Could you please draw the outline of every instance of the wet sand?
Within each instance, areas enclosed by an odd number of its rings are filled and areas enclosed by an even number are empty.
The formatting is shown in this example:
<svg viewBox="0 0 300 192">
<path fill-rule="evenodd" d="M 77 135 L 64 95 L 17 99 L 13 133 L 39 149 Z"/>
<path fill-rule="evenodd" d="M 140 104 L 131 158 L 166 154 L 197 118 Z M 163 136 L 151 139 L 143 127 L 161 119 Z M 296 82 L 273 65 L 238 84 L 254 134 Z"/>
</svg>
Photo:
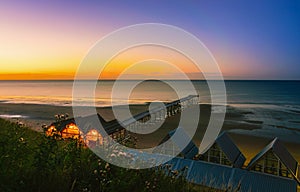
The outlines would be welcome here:
<svg viewBox="0 0 300 192">
<path fill-rule="evenodd" d="M 254 136 L 250 134 L 241 134 L 234 131 L 236 130 L 244 130 L 250 132 L 262 129 L 262 121 L 253 119 L 249 120 L 248 115 L 253 112 L 244 109 L 242 110 L 229 106 L 228 107 L 222 131 L 228 131 L 230 135 L 242 152 L 247 158 L 247 162 L 272 140 L 272 136 L 266 135 Z M 25 118 L 19 118 L 9 119 L 12 121 L 22 121 L 28 126 L 37 131 L 42 132 L 42 124 L 50 125 L 51 123 L 55 121 L 54 115 L 60 113 L 62 114 L 67 113 L 72 117 L 72 108 L 65 106 L 40 105 L 32 104 L 16 104 L 0 103 L 0 115 L 18 115 L 25 116 Z M 178 126 L 178 120 L 181 114 L 178 114 L 166 120 L 159 130 L 147 135 L 136 135 L 138 148 L 146 148 L 153 147 L 159 144 L 166 135 L 172 130 Z M 200 111 L 199 125 L 194 137 L 193 140 L 197 145 L 199 145 L 206 129 L 210 115 L 211 109 L 210 105 L 202 104 L 200 108 L 201 112 Z M 284 139 L 287 137 L 282 137 L 285 145 L 298 162 L 300 162 L 300 136 L 298 141 Z M 114 119 L 114 116 L 111 107 L 104 107 L 102 108 L 97 108 L 97 112 L 100 113 L 103 118 L 108 121 Z M 131 105 L 130 108 L 133 115 L 147 110 L 147 105 Z M 125 106 L 118 106 L 118 110 L 126 110 Z M 189 120 L 192 124 L 193 119 Z"/>
<path fill-rule="evenodd" d="M 2 114 L 3 115 L 13 116 L 14 115 L 23 116 L 18 118 L 3 118 L 15 122 L 19 121 L 23 122 L 27 126 L 32 128 L 37 131 L 42 132 L 42 124 L 49 125 L 55 121 L 55 114 L 69 114 L 70 118 L 73 117 L 73 112 L 72 107 L 66 106 L 41 105 L 39 104 L 18 104 L 4 103 L 0 103 L 0 118 Z M 115 119 L 113 114 L 112 107 L 98 107 L 97 110 L 106 121 L 109 121 Z M 147 109 L 146 105 L 131 105 L 130 107 L 132 114 L 136 114 L 144 111 Z M 119 110 L 126 110 L 125 106 L 117 106 L 116 108 Z"/>
</svg>

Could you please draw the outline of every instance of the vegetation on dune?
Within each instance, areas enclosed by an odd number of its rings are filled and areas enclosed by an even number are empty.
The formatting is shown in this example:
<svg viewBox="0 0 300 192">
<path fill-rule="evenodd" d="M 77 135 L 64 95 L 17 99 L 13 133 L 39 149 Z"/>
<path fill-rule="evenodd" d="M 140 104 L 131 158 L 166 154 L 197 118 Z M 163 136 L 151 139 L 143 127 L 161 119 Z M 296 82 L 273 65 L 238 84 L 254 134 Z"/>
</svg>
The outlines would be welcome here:
<svg viewBox="0 0 300 192">
<path fill-rule="evenodd" d="M 0 191 L 133 191 L 198 191 L 200 187 L 189 184 L 184 178 L 184 175 L 177 172 L 166 171 L 164 166 L 161 170 L 155 169 L 132 170 L 114 166 L 107 163 L 98 157 L 87 148 L 82 146 L 77 140 L 57 140 L 52 137 L 47 137 L 30 129 L 25 127 L 21 127 L 16 124 L 0 119 Z M 205 189 L 205 191 L 215 191 L 211 189 Z M 200 191 L 204 190 L 202 187 Z"/>
</svg>

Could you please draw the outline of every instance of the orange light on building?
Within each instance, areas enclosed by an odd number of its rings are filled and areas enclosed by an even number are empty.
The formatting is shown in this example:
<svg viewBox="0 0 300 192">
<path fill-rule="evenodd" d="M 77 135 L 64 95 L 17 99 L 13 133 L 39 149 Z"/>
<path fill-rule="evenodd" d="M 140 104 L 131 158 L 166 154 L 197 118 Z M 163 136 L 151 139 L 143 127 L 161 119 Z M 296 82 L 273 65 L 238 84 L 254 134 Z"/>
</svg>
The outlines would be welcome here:
<svg viewBox="0 0 300 192">
<path fill-rule="evenodd" d="M 86 144 L 91 147 L 94 146 L 98 145 L 102 145 L 103 143 L 103 138 L 99 132 L 97 130 L 93 129 L 89 131 L 86 135 Z"/>
<path fill-rule="evenodd" d="M 57 132 L 56 127 L 52 125 L 53 126 L 51 126 L 47 129 L 46 134 L 48 136 L 53 136 L 55 132 L 56 133 Z"/>
<path fill-rule="evenodd" d="M 66 124 L 66 128 L 62 130 L 62 138 L 72 138 L 79 139 L 80 137 L 80 132 L 79 128 L 75 125 L 77 124 L 71 123 L 67 125 Z"/>
</svg>

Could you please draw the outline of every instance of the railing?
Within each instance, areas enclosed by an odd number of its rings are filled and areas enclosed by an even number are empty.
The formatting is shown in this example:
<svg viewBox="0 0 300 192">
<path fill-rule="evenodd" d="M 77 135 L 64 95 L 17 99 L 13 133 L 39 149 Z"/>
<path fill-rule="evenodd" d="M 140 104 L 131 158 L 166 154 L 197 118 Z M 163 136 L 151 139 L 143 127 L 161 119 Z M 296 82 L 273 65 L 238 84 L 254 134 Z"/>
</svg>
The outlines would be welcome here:
<svg viewBox="0 0 300 192">
<path fill-rule="evenodd" d="M 180 112 L 193 105 L 197 105 L 199 101 L 199 96 L 197 95 L 190 95 L 188 96 L 165 104 L 165 106 L 157 107 L 148 111 L 143 112 L 136 115 L 123 121 L 122 121 L 121 125 L 117 122 L 113 123 L 115 124 L 110 125 L 105 128 L 108 133 L 108 134 L 112 134 L 118 131 L 119 131 L 125 127 L 129 130 L 133 127 L 139 128 L 137 127 L 140 126 L 150 126 L 154 124 L 172 116 Z M 150 117 L 153 116 L 153 118 Z"/>
</svg>

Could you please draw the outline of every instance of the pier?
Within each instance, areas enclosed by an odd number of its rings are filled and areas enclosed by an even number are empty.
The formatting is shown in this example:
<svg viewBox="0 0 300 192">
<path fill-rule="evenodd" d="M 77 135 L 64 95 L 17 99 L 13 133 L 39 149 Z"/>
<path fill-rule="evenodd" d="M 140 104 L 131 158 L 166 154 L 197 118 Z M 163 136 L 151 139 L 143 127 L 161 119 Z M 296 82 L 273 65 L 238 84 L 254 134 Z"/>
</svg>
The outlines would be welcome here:
<svg viewBox="0 0 300 192">
<path fill-rule="evenodd" d="M 76 138 L 82 140 L 89 146 L 96 146 L 105 145 L 107 142 L 107 138 L 105 138 L 98 126 L 100 122 L 94 122 L 99 120 L 105 131 L 111 138 L 116 139 L 122 139 L 126 137 L 130 136 L 130 132 L 134 132 L 139 129 L 148 129 L 160 122 L 177 114 L 194 105 L 198 105 L 199 101 L 199 95 L 189 95 L 189 96 L 170 102 L 164 104 L 164 105 L 138 114 L 121 122 L 121 123 L 116 119 L 108 122 L 103 119 L 100 114 L 83 117 L 77 117 L 75 123 L 75 118 L 66 119 L 53 123 L 45 130 L 45 134 L 49 136 L 56 135 L 60 135 L 62 139 L 72 138 Z"/>
<path fill-rule="evenodd" d="M 129 130 L 132 130 L 132 126 L 138 128 L 142 125 L 146 126 L 154 124 L 158 122 L 164 121 L 165 119 L 175 115 L 180 112 L 191 106 L 196 105 L 198 104 L 199 100 L 198 95 L 190 95 L 186 97 L 178 100 L 173 101 L 169 103 L 166 103 L 164 107 L 158 107 L 151 110 L 133 116 L 133 117 L 126 120 L 121 123 L 123 125 Z"/>
</svg>

